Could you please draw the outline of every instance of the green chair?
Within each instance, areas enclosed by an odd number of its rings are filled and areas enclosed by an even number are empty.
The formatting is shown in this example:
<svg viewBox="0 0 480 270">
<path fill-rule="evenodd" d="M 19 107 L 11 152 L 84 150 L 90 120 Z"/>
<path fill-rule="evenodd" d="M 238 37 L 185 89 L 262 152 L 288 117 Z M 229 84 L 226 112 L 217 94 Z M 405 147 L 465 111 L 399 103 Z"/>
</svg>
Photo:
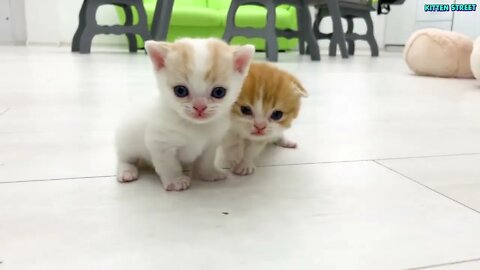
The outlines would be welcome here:
<svg viewBox="0 0 480 270">
<path fill-rule="evenodd" d="M 261 37 L 266 39 L 266 56 L 269 61 L 278 61 L 278 44 L 277 37 L 293 38 L 297 38 L 307 43 L 310 49 L 309 53 L 312 60 L 316 61 L 320 60 L 319 48 L 311 29 L 311 19 L 310 14 L 306 0 L 232 0 L 227 17 L 227 24 L 223 39 L 229 42 L 236 36 L 251 37 Z M 267 24 L 261 27 L 257 27 L 241 26 L 236 23 L 239 9 L 243 6 L 250 6 L 256 5 L 264 8 L 267 12 L 266 16 Z M 276 18 L 277 14 L 276 7 L 287 4 L 295 7 L 297 15 L 298 30 L 291 28 L 282 29 L 276 26 Z"/>
<path fill-rule="evenodd" d="M 175 0 L 174 4 L 167 36 L 167 41 L 172 41 L 178 38 L 185 37 L 213 37 L 222 38 L 226 26 L 227 14 L 232 0 Z M 266 23 L 266 16 L 267 12 L 264 8 L 256 6 L 241 6 L 236 14 L 235 22 L 237 26 L 260 28 L 264 27 Z M 280 29 L 297 29 L 297 21 L 296 10 L 293 6 L 281 5 L 276 8 L 276 27 Z M 266 43 L 264 38 L 255 38 L 235 37 L 231 43 L 238 45 L 249 43 L 255 45 L 257 50 L 266 50 Z M 298 43 L 298 39 L 290 39 L 278 37 L 278 50 L 282 51 L 295 49 Z M 148 19 L 148 26 L 151 30 L 153 17 L 157 0 L 143 0 Z M 122 9 L 117 9 L 118 14 L 121 21 L 125 21 L 125 15 Z M 143 43 L 141 38 L 137 36 L 137 42 L 139 47 L 143 47 Z M 134 13 L 134 23 L 138 17 Z"/>
</svg>

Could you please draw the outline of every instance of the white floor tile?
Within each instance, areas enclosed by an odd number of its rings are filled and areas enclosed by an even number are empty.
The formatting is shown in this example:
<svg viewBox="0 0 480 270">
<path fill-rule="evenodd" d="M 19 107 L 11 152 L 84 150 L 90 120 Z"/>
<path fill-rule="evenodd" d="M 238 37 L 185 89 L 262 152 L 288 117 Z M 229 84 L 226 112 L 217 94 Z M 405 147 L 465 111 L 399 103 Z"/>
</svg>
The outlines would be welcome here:
<svg viewBox="0 0 480 270">
<path fill-rule="evenodd" d="M 413 268 L 410 270 L 476 270 L 480 269 L 480 259 L 477 259 L 479 260 L 468 262 L 464 262 L 454 263 L 443 265 L 434 265 L 429 267 L 425 267 Z"/>
<path fill-rule="evenodd" d="M 57 132 L 12 133 L 0 133 L 0 182 L 24 181 L 33 180 L 67 178 L 87 177 L 98 176 L 109 176 L 115 174 L 116 162 L 115 152 L 112 144 L 113 138 L 113 132 L 90 132 L 86 131 L 80 132 Z"/>
<path fill-rule="evenodd" d="M 320 63 L 313 63 L 308 58 L 290 54 L 282 55 L 280 66 L 291 71 L 303 81 L 311 96 L 305 100 L 301 115 L 288 134 L 299 143 L 299 150 L 271 149 L 258 161 L 259 165 L 277 165 L 400 157 L 469 153 L 480 153 L 480 122 L 476 120 L 480 114 L 480 94 L 477 81 L 416 77 L 410 75 L 399 53 L 383 53 L 382 57 L 356 56 L 346 60 L 324 56 Z M 0 152 L 0 164 L 4 164 L 5 169 L 0 171 L 0 181 L 73 177 L 111 174 L 115 164 L 112 154 L 113 145 L 111 140 L 114 127 L 123 110 L 132 106 L 136 100 L 149 98 L 156 90 L 149 61 L 143 53 L 131 54 L 116 50 L 85 55 L 73 54 L 66 47 L 48 48 L 3 47 L 1 51 L 0 75 L 0 112 L 8 109 L 0 118 L 0 143 L 3 148 L 18 149 L 14 154 Z M 56 141 L 63 142 L 67 135 L 69 147 L 62 147 L 61 151 L 36 151 L 48 145 L 58 145 Z M 48 172 L 33 159 L 39 159 L 54 164 Z M 103 160 L 101 168 L 94 169 L 92 157 Z M 69 173 L 64 173 L 57 167 L 68 167 Z M 264 55 L 257 55 L 260 61 Z M 28 166 L 30 161 L 36 164 Z"/>
<path fill-rule="evenodd" d="M 115 173 L 113 130 L 123 111 L 134 105 L 136 101 L 150 98 L 156 91 L 149 61 L 143 53 L 131 54 L 116 50 L 97 52 L 87 55 L 71 54 L 68 48 L 0 47 L 0 263 L 0 269 L 315 269 L 404 269 L 455 262 L 480 258 L 479 214 L 373 162 L 342 163 L 282 166 L 286 164 L 294 164 L 473 153 L 480 153 L 480 85 L 479 81 L 418 77 L 410 75 L 400 53 L 384 53 L 377 58 L 361 55 L 346 59 L 324 56 L 319 64 L 293 54 L 282 54 L 278 65 L 297 75 L 311 93 L 305 101 L 301 114 L 288 135 L 300 144 L 297 150 L 270 148 L 259 160 L 260 167 L 254 176 L 213 183 L 194 182 L 191 190 L 183 193 L 165 193 L 156 177 L 146 172 L 137 183 L 122 185 L 109 176 Z M 380 161 L 385 165 L 473 208 L 480 211 L 479 155 Z M 437 269 L 478 269 L 477 261 L 441 267 Z M 97 178 L 19 183 L 5 182 L 86 177 Z"/>
<path fill-rule="evenodd" d="M 139 181 L 128 184 L 117 184 L 113 178 L 0 184 L 0 251 L 5 269 L 223 269 L 363 269 L 403 269 L 440 262 L 470 259 L 480 254 L 480 243 L 477 236 L 480 223 L 480 215 L 398 175 L 372 162 L 286 166 L 259 169 L 254 177 L 232 178 L 225 182 L 207 183 L 195 181 L 188 192 L 176 193 L 164 193 L 158 178 L 145 173 Z"/>
<path fill-rule="evenodd" d="M 480 212 L 480 155 L 468 155 L 464 156 L 453 156 L 443 157 L 421 158 L 378 161 L 381 163 L 433 189 L 475 209 Z"/>
</svg>

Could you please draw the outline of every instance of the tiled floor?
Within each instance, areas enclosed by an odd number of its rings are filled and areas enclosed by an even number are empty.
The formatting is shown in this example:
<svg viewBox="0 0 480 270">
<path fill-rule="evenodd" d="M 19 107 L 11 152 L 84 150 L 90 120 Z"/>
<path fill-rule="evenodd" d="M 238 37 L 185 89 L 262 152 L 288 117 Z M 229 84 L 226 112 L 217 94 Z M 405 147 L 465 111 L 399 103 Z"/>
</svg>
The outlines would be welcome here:
<svg viewBox="0 0 480 270">
<path fill-rule="evenodd" d="M 305 84 L 311 95 L 305 102 L 300 118 L 288 134 L 301 144 L 298 150 L 270 148 L 260 160 L 262 167 L 251 177 L 230 177 L 227 181 L 215 183 L 194 182 L 190 190 L 180 193 L 166 193 L 155 175 L 146 171 L 138 182 L 120 185 L 114 178 L 115 160 L 112 141 L 113 129 L 123 109 L 130 107 L 138 100 L 149 98 L 155 90 L 149 62 L 145 55 L 103 50 L 87 55 L 71 54 L 67 48 L 41 48 L 1 47 L 0 53 L 0 269 L 311 269 L 480 269 L 480 81 L 416 77 L 409 74 L 399 53 L 384 53 L 376 59 L 361 55 L 345 60 L 323 56 L 322 62 L 316 64 L 294 54 L 281 55 L 280 66 L 295 73 Z"/>
</svg>

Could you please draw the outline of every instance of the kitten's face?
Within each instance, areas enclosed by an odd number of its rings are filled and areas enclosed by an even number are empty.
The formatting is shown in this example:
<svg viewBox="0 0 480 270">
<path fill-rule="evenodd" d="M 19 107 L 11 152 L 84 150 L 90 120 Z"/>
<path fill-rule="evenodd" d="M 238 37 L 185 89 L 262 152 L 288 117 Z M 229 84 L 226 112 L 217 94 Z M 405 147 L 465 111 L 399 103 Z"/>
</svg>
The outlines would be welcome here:
<svg viewBox="0 0 480 270">
<path fill-rule="evenodd" d="M 256 63 L 251 63 L 249 74 L 244 83 L 241 93 L 232 110 L 233 126 L 243 137 L 253 140 L 271 140 L 279 137 L 283 131 L 291 126 L 292 122 L 298 115 L 300 107 L 300 98 L 308 95 L 297 79 L 290 74 L 268 64 Z"/>
<path fill-rule="evenodd" d="M 215 39 L 179 39 L 174 43 L 147 41 L 146 48 L 154 65 L 158 84 L 165 106 L 169 106 L 185 119 L 198 124 L 209 122 L 222 115 L 228 114 L 233 104 L 239 95 L 243 81 L 247 73 L 254 51 L 254 47 L 250 45 L 236 47 L 230 46 L 222 41 Z"/>
</svg>

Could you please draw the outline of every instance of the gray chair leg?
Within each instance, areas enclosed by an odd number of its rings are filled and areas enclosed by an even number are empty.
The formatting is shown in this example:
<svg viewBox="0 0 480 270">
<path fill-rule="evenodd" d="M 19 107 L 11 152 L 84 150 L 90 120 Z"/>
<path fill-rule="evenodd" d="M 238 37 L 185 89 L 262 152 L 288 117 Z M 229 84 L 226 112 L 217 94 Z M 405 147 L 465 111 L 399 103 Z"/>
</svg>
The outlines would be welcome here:
<svg viewBox="0 0 480 270">
<path fill-rule="evenodd" d="M 323 18 L 322 14 L 322 10 L 319 8 L 318 7 L 317 11 L 313 25 L 313 32 L 315 36 L 316 39 L 320 39 L 320 34 L 321 36 L 320 29 L 320 25 Z"/>
<path fill-rule="evenodd" d="M 310 12 L 307 4 L 305 0 L 299 0 L 300 4 L 296 6 L 297 10 L 297 17 L 303 18 L 299 21 L 302 23 L 299 27 L 299 36 L 303 38 L 306 42 L 308 46 L 308 53 L 310 54 L 311 60 L 316 61 L 320 61 L 320 52 L 318 44 L 316 39 L 312 30 L 312 24 Z"/>
<path fill-rule="evenodd" d="M 79 24 L 72 41 L 72 49 L 71 47 L 72 52 L 78 52 L 80 49 L 80 38 L 86 26 L 86 10 L 87 2 L 89 1 L 83 1 L 79 15 Z"/>
<path fill-rule="evenodd" d="M 347 38 L 346 40 L 348 45 L 348 51 L 349 55 L 354 55 L 355 51 L 355 41 L 351 39 Z M 347 20 L 347 24 L 348 26 L 346 34 L 352 34 L 354 29 L 354 24 L 353 19 L 352 17 L 348 17 Z"/>
<path fill-rule="evenodd" d="M 133 24 L 133 15 L 132 11 L 131 6 L 122 4 L 121 6 L 125 13 L 125 19 L 126 17 L 125 23 L 124 25 L 128 26 L 132 26 Z M 129 49 L 130 52 L 137 52 L 137 45 L 136 38 L 135 34 L 130 33 L 126 33 L 127 39 L 128 39 Z"/>
<path fill-rule="evenodd" d="M 276 32 L 276 13 L 274 1 L 268 1 L 265 3 L 265 7 L 267 10 L 267 19 L 265 28 L 266 30 L 266 55 L 268 60 L 274 62 L 278 61 L 278 44 Z"/>
<path fill-rule="evenodd" d="M 299 51 L 300 55 L 304 55 L 307 54 L 307 47 L 306 49 L 307 45 L 306 47 L 305 42 L 302 38 L 299 38 L 298 41 Z"/>
<path fill-rule="evenodd" d="M 79 15 L 79 25 L 73 38 L 72 43 L 72 52 L 80 52 L 81 54 L 90 53 L 93 37 L 98 34 L 114 34 L 118 35 L 122 34 L 126 34 L 129 44 L 129 48 L 130 52 L 137 52 L 137 45 L 136 34 L 140 35 L 145 40 L 152 39 L 148 30 L 148 25 L 146 13 L 142 1 L 138 0 L 84 0 Z M 99 6 L 103 5 L 115 5 L 121 7 L 125 13 L 125 24 L 123 25 L 106 26 L 97 24 L 96 17 L 96 13 Z M 138 23 L 134 25 L 133 22 L 133 15 L 132 6 L 136 7 L 138 14 Z"/>
<path fill-rule="evenodd" d="M 269 61 L 278 61 L 278 42 L 277 37 L 295 38 L 299 38 L 299 48 L 300 54 L 305 54 L 305 42 L 308 46 L 310 55 L 312 60 L 320 60 L 319 48 L 311 27 L 311 17 L 305 0 L 232 0 L 227 16 L 226 22 L 226 26 L 223 38 L 226 42 L 230 42 L 233 37 L 237 35 L 243 36 L 251 38 L 256 37 L 260 37 L 266 39 L 266 56 Z M 267 10 L 266 26 L 262 29 L 258 29 L 250 27 L 244 27 L 240 28 L 235 26 L 235 15 L 240 5 L 259 5 L 265 7 Z M 276 5 L 284 4 L 291 5 L 296 7 L 298 28 L 296 31 L 292 29 L 276 29 Z"/>
<path fill-rule="evenodd" d="M 97 27 L 96 20 L 96 11 L 100 4 L 96 2 L 92 1 L 87 4 L 86 8 L 85 13 L 86 22 L 85 27 L 80 36 L 79 41 L 79 53 L 84 54 L 90 53 L 92 41 L 97 32 L 96 30 L 98 26 Z"/>
<path fill-rule="evenodd" d="M 226 20 L 226 27 L 223 36 L 223 40 L 228 43 L 230 43 L 234 36 L 235 22 L 235 15 L 239 7 L 239 2 L 236 0 L 232 0 L 231 3 L 230 8 L 229 8 Z"/>
<path fill-rule="evenodd" d="M 342 58 L 348 58 L 348 53 L 346 43 L 345 34 L 343 30 L 343 26 L 342 26 L 340 9 L 336 0 L 326 0 L 327 2 L 329 11 L 332 19 L 333 27 L 333 33 L 330 44 L 329 53 L 330 56 L 336 56 L 336 45 L 339 45 Z"/>
<path fill-rule="evenodd" d="M 158 0 L 156 6 L 154 17 L 153 19 L 151 35 L 152 35 L 153 39 L 158 40 L 162 40 L 162 41 L 166 40 L 168 32 L 169 25 L 170 23 L 172 10 L 174 2 L 173 0 Z"/>
<path fill-rule="evenodd" d="M 370 12 L 368 12 L 368 13 L 364 18 L 366 22 L 367 27 L 367 31 L 366 35 L 367 37 L 367 41 L 369 44 L 371 51 L 371 55 L 375 57 L 379 55 L 379 51 L 378 47 L 374 34 L 374 29 L 373 22 L 371 18 Z"/>
<path fill-rule="evenodd" d="M 137 30 L 138 32 L 137 34 L 141 36 L 144 42 L 145 41 L 152 39 L 151 33 L 149 32 L 148 25 L 148 20 L 146 12 L 144 7 L 143 6 L 143 2 L 140 1 L 133 4 L 137 11 L 138 17 L 139 17 L 138 24 L 139 29 Z"/>
<path fill-rule="evenodd" d="M 306 50 L 306 42 L 303 36 L 301 35 L 299 35 L 298 40 L 299 51 L 300 55 L 304 55 L 307 53 Z M 300 28 L 301 28 L 303 24 L 302 19 L 302 17 L 297 16 L 297 31 L 300 32 Z"/>
</svg>

